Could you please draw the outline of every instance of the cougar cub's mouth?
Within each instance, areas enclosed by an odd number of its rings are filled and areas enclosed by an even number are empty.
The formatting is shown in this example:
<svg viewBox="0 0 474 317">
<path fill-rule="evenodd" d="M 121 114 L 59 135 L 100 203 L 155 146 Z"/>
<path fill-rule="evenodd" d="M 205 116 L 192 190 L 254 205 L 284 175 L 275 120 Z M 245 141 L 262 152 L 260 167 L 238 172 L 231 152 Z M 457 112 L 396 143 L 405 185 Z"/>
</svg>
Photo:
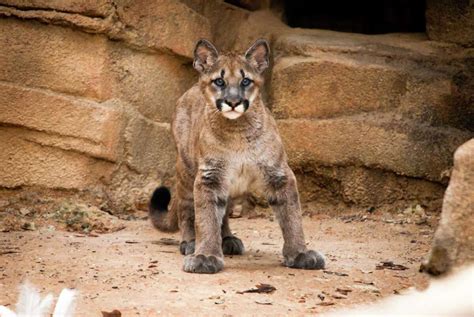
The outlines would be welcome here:
<svg viewBox="0 0 474 317">
<path fill-rule="evenodd" d="M 218 109 L 222 114 L 225 117 L 232 120 L 239 118 L 248 108 L 249 104 L 248 100 L 230 101 L 222 99 L 219 99 L 216 101 L 216 105 Z"/>
</svg>

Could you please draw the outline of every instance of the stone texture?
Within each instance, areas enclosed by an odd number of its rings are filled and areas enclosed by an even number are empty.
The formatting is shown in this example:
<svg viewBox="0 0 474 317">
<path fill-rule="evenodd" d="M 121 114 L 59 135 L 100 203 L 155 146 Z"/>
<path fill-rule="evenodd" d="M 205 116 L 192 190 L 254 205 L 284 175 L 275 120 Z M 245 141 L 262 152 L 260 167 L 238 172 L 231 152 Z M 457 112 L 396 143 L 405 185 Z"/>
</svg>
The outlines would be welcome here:
<svg viewBox="0 0 474 317">
<path fill-rule="evenodd" d="M 447 126 L 474 131 L 474 110 L 472 106 L 474 101 L 473 97 L 474 91 L 472 80 L 468 74 L 469 70 L 460 70 L 455 73 L 449 74 L 433 71 L 426 71 L 415 73 L 418 76 L 409 76 L 406 82 L 406 92 L 401 98 L 398 113 L 407 118 L 427 123 L 433 126 Z"/>
<path fill-rule="evenodd" d="M 104 101 L 110 97 L 109 79 L 106 72 L 108 56 L 107 39 L 101 36 L 82 33 L 71 29 L 32 22 L 28 22 L 12 19 L 0 19 L 0 80 L 21 84 L 33 87 L 45 88 L 74 95 L 78 95 Z"/>
<path fill-rule="evenodd" d="M 112 68 L 115 75 L 114 95 L 129 103 L 145 116 L 153 120 L 163 122 L 171 122 L 172 117 L 177 99 L 197 81 L 197 73 L 191 65 L 178 58 L 169 55 L 138 52 L 128 49 L 115 46 L 111 58 L 113 64 Z"/>
<path fill-rule="evenodd" d="M 42 23 L 67 27 L 89 33 L 100 33 L 109 37 L 110 39 L 119 40 L 131 39 L 134 35 L 127 33 L 128 37 L 122 32 L 122 25 L 117 20 L 115 14 L 111 14 L 105 18 L 90 17 L 85 15 L 52 10 L 36 9 L 24 9 L 11 6 L 4 6 L 0 5 L 0 17 L 12 17 L 23 20 L 38 21 Z"/>
<path fill-rule="evenodd" d="M 399 176 L 392 172 L 356 166 L 331 166 L 314 164 L 302 166 L 294 166 L 294 170 L 297 175 L 301 200 L 305 202 L 310 201 L 335 205 L 342 203 L 365 207 L 377 207 L 389 204 L 393 207 L 399 202 L 418 204 L 429 206 L 435 204 L 435 208 L 439 207 L 437 203 L 443 195 L 445 189 L 443 185 L 422 179 Z"/>
<path fill-rule="evenodd" d="M 156 123 L 139 115 L 132 117 L 127 127 L 125 132 L 127 159 L 127 163 L 129 167 L 138 173 L 148 175 L 152 173 L 160 178 L 173 174 L 176 157 L 175 147 L 171 137 L 170 124 L 162 124 Z"/>
<path fill-rule="evenodd" d="M 145 46 L 159 48 L 164 48 L 171 51 L 176 54 L 189 58 L 193 57 L 194 46 L 198 39 L 203 38 L 212 39 L 209 21 L 204 17 L 193 10 L 184 4 L 177 1 L 169 0 L 148 1 L 144 0 L 122 0 L 117 2 L 117 13 L 120 20 L 127 28 L 133 28 L 139 38 L 136 43 Z"/>
<path fill-rule="evenodd" d="M 233 50 L 236 41 L 239 41 L 239 37 L 238 33 L 241 26 L 248 22 L 249 13 L 248 11 L 219 0 L 182 0 L 180 1 L 208 19 L 211 27 L 213 39 L 213 43 L 219 51 L 228 51 Z M 250 43 L 245 43 L 245 45 L 250 45 Z"/>
<path fill-rule="evenodd" d="M 276 51 L 274 47 L 275 40 L 284 34 L 292 31 L 279 17 L 269 10 L 260 10 L 250 13 L 242 23 L 238 27 L 238 32 L 235 37 L 234 50 L 241 52 L 241 51 L 245 52 L 254 41 L 260 38 L 265 38 L 271 42 L 273 53 L 271 59 Z M 277 52 L 281 54 L 281 51 Z"/>
<path fill-rule="evenodd" d="M 271 103 L 273 111 L 277 118 L 324 118 L 370 111 L 393 109 L 398 106 L 400 97 L 405 91 L 406 76 L 392 67 L 361 63 L 344 57 L 319 58 L 288 57 L 277 60 L 273 70 Z"/>
<path fill-rule="evenodd" d="M 0 179 L 0 186 L 10 188 L 24 186 L 40 186 L 50 188 L 79 189 L 85 189 L 98 183 L 100 179 L 109 175 L 113 170 L 113 164 L 101 160 L 97 160 L 80 154 L 55 148 L 43 146 L 26 140 L 23 135 L 29 132 L 21 129 L 2 127 L 0 130 L 0 144 L 2 144 L 2 149 L 0 152 L 0 160 L 2 168 L 2 175 Z"/>
<path fill-rule="evenodd" d="M 200 38 L 213 38 L 208 19 L 194 11 L 188 6 L 178 1 L 164 0 L 154 2 L 123 0 L 114 2 L 113 12 L 104 18 L 91 17 L 86 15 L 46 9 L 30 10 L 9 6 L 0 6 L 0 17 L 15 17 L 21 19 L 38 21 L 48 24 L 64 26 L 89 33 L 100 34 L 112 40 L 121 42 L 124 46 L 143 51 L 176 54 L 188 60 L 192 58 L 195 42 Z"/>
<path fill-rule="evenodd" d="M 266 9 L 270 8 L 271 4 L 271 0 L 229 0 L 226 2 L 228 2 L 236 6 L 244 8 L 252 11 Z"/>
<path fill-rule="evenodd" d="M 454 166 L 449 185 L 445 193 L 440 223 L 435 233 L 432 249 L 427 263 L 421 267 L 425 270 L 436 275 L 447 272 L 454 267 L 468 264 L 474 262 L 474 149 L 474 139 L 471 139 L 457 149 L 454 155 Z"/>
<path fill-rule="evenodd" d="M 0 122 L 9 125 L 25 127 L 29 132 L 27 137 L 30 141 L 49 146 L 56 146 L 61 148 L 85 153 L 92 156 L 113 161 L 117 160 L 120 154 L 121 135 L 123 131 L 124 120 L 120 105 L 110 102 L 102 104 L 82 99 L 73 98 L 56 94 L 49 91 L 29 88 L 4 83 L 0 83 Z"/>
<path fill-rule="evenodd" d="M 470 47 L 474 47 L 474 3 L 470 0 L 427 0 L 426 19 L 426 28 L 429 38 L 437 41 L 450 42 Z"/>
<path fill-rule="evenodd" d="M 376 61 L 379 57 L 381 61 L 387 63 L 398 61 L 403 65 L 410 61 L 416 61 L 422 64 L 431 60 L 443 60 L 451 50 L 459 53 L 460 49 L 456 46 L 444 43 L 437 43 L 426 40 L 426 35 L 419 33 L 399 33 L 372 35 L 368 36 L 363 34 L 340 32 L 317 29 L 299 29 L 281 30 L 275 35 L 274 48 L 285 55 L 308 56 L 316 57 L 325 53 L 338 54 L 355 57 L 361 60 Z"/>
<path fill-rule="evenodd" d="M 363 115 L 358 116 L 321 120 L 290 119 L 278 121 L 279 129 L 286 147 L 291 165 L 296 167 L 316 165 L 333 166 L 362 166 L 394 172 L 399 175 L 421 178 L 438 182 L 443 180 L 442 174 L 452 166 L 452 154 L 457 147 L 471 137 L 472 134 L 453 129 L 438 129 L 405 120 L 397 120 L 391 115 L 379 115 L 375 116 Z"/>
<path fill-rule="evenodd" d="M 342 200 L 347 203 L 362 206 L 380 206 L 386 204 L 392 204 L 398 201 L 412 202 L 427 205 L 432 201 L 442 197 L 444 189 L 443 185 L 421 179 L 397 176 L 395 173 L 381 171 L 376 169 L 350 167 L 344 170 L 340 175 L 341 192 Z"/>
<path fill-rule="evenodd" d="M 40 9 L 53 10 L 71 13 L 77 13 L 88 16 L 94 16 L 104 17 L 112 13 L 113 9 L 113 5 L 112 0 L 0 0 L 0 5 L 14 6 L 14 7 L 26 9 Z"/>
</svg>

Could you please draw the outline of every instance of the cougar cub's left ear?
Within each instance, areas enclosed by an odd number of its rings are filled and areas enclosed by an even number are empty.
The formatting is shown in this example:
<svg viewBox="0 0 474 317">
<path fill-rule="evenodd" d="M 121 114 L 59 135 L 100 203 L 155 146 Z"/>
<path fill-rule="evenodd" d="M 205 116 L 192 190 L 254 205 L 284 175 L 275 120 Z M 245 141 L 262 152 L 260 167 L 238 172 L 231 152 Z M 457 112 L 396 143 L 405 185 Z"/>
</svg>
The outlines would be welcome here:
<svg viewBox="0 0 474 317">
<path fill-rule="evenodd" d="M 261 74 L 269 65 L 269 57 L 270 51 L 269 46 L 267 41 L 263 39 L 259 39 L 249 48 L 245 54 L 245 57 L 254 68 Z"/>
<path fill-rule="evenodd" d="M 218 57 L 218 52 L 214 45 L 204 39 L 200 39 L 196 44 L 194 52 L 194 60 L 193 65 L 196 70 L 200 72 L 205 72 L 211 68 L 216 61 Z"/>
</svg>

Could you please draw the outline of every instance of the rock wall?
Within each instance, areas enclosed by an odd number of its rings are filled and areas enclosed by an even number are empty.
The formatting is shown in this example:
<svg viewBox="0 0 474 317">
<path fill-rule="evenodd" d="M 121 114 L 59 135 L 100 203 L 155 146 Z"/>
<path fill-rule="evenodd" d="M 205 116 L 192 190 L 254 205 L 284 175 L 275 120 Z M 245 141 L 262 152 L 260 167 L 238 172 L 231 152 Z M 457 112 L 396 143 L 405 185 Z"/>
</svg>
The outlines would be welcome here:
<svg viewBox="0 0 474 317">
<path fill-rule="evenodd" d="M 277 118 L 292 166 L 297 172 L 304 200 L 373 206 L 400 201 L 428 202 L 441 198 L 452 166 L 452 154 L 458 146 L 473 136 L 472 63 L 474 53 L 465 40 L 445 40 L 442 27 L 431 23 L 427 34 L 436 41 L 430 41 L 424 34 L 394 34 L 371 36 L 320 30 L 292 29 L 286 26 L 277 15 L 268 9 L 251 12 L 220 1 L 182 0 L 137 1 L 87 0 L 0 0 L 0 137 L 2 148 L 0 155 L 0 187 L 2 192 L 44 189 L 97 194 L 110 202 L 115 213 L 143 207 L 149 193 L 157 184 L 172 184 L 175 152 L 170 136 L 170 123 L 176 99 L 196 81 L 198 75 L 192 68 L 192 51 L 197 38 L 209 38 L 220 48 L 243 50 L 258 37 L 267 37 L 271 42 L 274 55 L 273 68 L 267 74 L 267 103 Z M 466 7 L 462 14 L 472 14 L 472 7 Z M 260 8 L 271 7 L 267 0 Z"/>
<path fill-rule="evenodd" d="M 194 42 L 201 37 L 211 37 L 209 20 L 178 1 L 155 1 L 151 7 L 147 1 L 8 1 L 0 1 L 0 136 L 2 147 L 0 158 L 1 169 L 0 186 L 13 189 L 34 187 L 86 191 L 106 191 L 119 210 L 133 208 L 135 201 L 147 195 L 150 188 L 170 178 L 173 173 L 175 155 L 170 136 L 170 122 L 176 99 L 194 83 L 196 75 L 190 63 Z"/>
</svg>

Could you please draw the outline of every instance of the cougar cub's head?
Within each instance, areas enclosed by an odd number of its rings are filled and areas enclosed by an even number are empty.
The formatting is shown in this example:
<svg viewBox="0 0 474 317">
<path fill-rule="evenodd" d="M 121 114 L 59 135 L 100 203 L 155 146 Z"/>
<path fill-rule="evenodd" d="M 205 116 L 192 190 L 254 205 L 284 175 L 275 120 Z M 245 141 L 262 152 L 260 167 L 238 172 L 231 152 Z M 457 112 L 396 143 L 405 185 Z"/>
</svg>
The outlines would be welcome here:
<svg viewBox="0 0 474 317">
<path fill-rule="evenodd" d="M 262 72 L 268 67 L 270 50 L 267 41 L 260 39 L 255 42 L 242 56 L 234 53 L 223 54 L 219 54 L 216 48 L 207 40 L 198 40 L 194 53 L 194 68 L 200 72 L 200 86 L 209 104 L 211 105 L 225 117 L 232 120 L 239 118 L 251 107 L 253 102 L 260 93 L 260 89 L 263 84 Z"/>
</svg>

